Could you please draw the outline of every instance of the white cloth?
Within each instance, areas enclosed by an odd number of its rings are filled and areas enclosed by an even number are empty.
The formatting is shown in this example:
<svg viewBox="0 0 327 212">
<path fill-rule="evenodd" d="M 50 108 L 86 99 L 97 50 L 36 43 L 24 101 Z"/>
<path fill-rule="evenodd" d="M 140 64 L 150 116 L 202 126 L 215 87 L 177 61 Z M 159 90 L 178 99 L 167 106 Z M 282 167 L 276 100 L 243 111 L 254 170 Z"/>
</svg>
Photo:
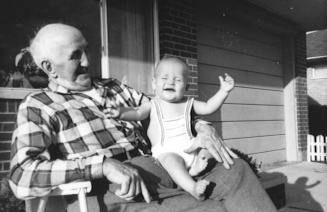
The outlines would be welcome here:
<svg viewBox="0 0 327 212">
<path fill-rule="evenodd" d="M 152 106 L 151 104 L 150 124 L 148 132 L 148 135 L 152 143 L 157 144 L 152 147 L 152 153 L 153 157 L 157 158 L 160 154 L 164 153 L 171 152 L 175 153 L 181 156 L 184 160 L 187 167 L 190 167 L 194 160 L 196 154 L 188 154 L 183 151 L 191 145 L 192 132 L 191 131 L 191 111 L 193 103 L 193 98 L 188 99 L 185 105 L 184 113 L 180 116 L 173 119 L 165 119 L 162 114 L 162 110 L 165 110 L 160 105 L 157 99 L 155 98 L 151 100 Z"/>
</svg>

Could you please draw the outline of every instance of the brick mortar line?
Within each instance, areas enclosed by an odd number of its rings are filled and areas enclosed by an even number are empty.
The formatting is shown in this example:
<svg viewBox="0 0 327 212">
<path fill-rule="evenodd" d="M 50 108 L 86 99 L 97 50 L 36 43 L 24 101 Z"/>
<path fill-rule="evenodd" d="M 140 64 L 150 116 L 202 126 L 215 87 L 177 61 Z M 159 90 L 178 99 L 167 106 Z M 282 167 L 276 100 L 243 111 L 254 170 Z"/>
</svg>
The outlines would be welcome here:
<svg viewBox="0 0 327 212">
<path fill-rule="evenodd" d="M 173 34 L 167 34 L 169 33 L 166 34 L 164 35 L 168 35 L 172 38 L 179 38 L 185 40 L 192 41 L 196 42 L 197 40 L 196 39 L 186 38 L 182 36 Z M 164 39 L 160 42 L 163 42 L 172 41 L 172 39 Z M 178 42 L 176 41 L 175 41 L 173 42 Z"/>
</svg>

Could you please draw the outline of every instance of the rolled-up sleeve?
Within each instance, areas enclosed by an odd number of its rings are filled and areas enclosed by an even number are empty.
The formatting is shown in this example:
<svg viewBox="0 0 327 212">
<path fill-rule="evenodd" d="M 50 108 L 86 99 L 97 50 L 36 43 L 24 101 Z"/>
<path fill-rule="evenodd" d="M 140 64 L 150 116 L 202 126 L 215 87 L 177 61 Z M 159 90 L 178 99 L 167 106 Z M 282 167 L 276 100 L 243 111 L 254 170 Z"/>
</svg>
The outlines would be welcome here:
<svg viewBox="0 0 327 212">
<path fill-rule="evenodd" d="M 17 197 L 23 199 L 46 195 L 58 185 L 76 180 L 89 180 L 103 177 L 102 168 L 102 164 L 104 159 L 104 155 L 95 155 L 85 158 L 80 158 L 68 160 L 56 159 L 50 156 L 49 148 L 56 138 L 56 133 L 54 125 L 55 121 L 51 116 L 51 112 L 47 111 L 46 105 L 40 105 L 28 97 L 20 106 L 17 116 L 17 127 L 13 134 L 11 149 L 11 159 L 9 181 L 12 190 Z"/>
</svg>

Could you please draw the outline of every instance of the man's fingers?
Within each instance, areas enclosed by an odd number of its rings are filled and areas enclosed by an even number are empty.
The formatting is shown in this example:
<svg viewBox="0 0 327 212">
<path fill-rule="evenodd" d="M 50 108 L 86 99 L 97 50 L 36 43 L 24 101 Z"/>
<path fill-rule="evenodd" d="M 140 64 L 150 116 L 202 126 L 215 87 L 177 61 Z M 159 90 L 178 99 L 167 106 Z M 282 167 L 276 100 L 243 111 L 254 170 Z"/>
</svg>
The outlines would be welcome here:
<svg viewBox="0 0 327 212">
<path fill-rule="evenodd" d="M 223 164 L 226 169 L 230 169 L 230 158 L 228 154 L 224 148 L 222 148 L 221 147 L 222 155 Z M 229 157 L 229 161 L 228 159 Z"/>
<path fill-rule="evenodd" d="M 227 147 L 226 148 L 226 149 L 229 155 L 234 158 L 239 158 L 234 152 Z"/>
<path fill-rule="evenodd" d="M 134 176 L 131 181 L 130 186 L 128 192 L 125 196 L 125 198 L 127 198 L 132 197 L 132 198 L 136 196 L 138 193 L 136 192 L 138 184 L 137 180 L 136 180 Z"/>
<path fill-rule="evenodd" d="M 234 158 L 239 158 L 238 155 L 231 150 L 227 147 L 227 150 L 229 154 L 230 155 Z"/>
<path fill-rule="evenodd" d="M 127 197 L 119 196 L 119 197 L 128 201 L 133 200 L 134 197 Z"/>
<path fill-rule="evenodd" d="M 134 179 L 132 179 L 129 184 L 127 192 L 123 192 L 127 189 L 122 190 L 122 189 L 117 191 L 116 194 L 118 196 L 121 198 L 128 200 L 131 200 L 140 193 L 140 184 L 138 180 Z"/>
<path fill-rule="evenodd" d="M 226 158 L 227 153 L 222 146 L 220 146 L 219 151 L 220 156 L 223 164 L 226 169 L 229 169 L 230 167 L 227 159 Z"/>
<path fill-rule="evenodd" d="M 214 143 L 213 141 L 212 144 L 218 153 L 220 153 L 222 145 L 222 141 L 219 137 L 215 139 L 214 137 L 213 139 Z"/>
<path fill-rule="evenodd" d="M 211 145 L 207 147 L 207 149 L 210 153 L 218 162 L 222 162 L 222 161 L 221 157 L 216 148 L 215 149 L 213 145 Z"/>
<path fill-rule="evenodd" d="M 218 162 L 222 162 L 225 168 L 229 169 L 230 168 L 230 164 L 234 164 L 233 160 L 230 158 L 229 153 L 225 148 L 227 148 L 224 144 L 222 140 L 219 138 L 218 137 L 217 142 L 213 143 L 210 151 L 208 147 L 208 149 L 209 151 Z"/>
<path fill-rule="evenodd" d="M 116 190 L 115 193 L 118 196 L 122 197 L 129 193 L 130 188 L 131 180 L 130 178 L 127 178 L 121 185 L 120 189 Z"/>
<path fill-rule="evenodd" d="M 144 180 L 141 180 L 140 185 L 142 195 L 144 199 L 147 203 L 150 203 L 151 201 L 150 195 L 146 187 L 144 182 L 142 181 Z"/>
<path fill-rule="evenodd" d="M 230 163 L 230 165 L 234 164 L 234 163 L 230 155 L 229 154 L 228 150 L 227 152 L 227 147 L 225 146 L 220 147 L 222 148 L 223 155 L 227 161 L 229 165 Z"/>
<path fill-rule="evenodd" d="M 121 184 L 121 188 L 115 191 L 115 194 L 121 198 L 127 200 L 127 201 L 131 200 L 137 196 L 138 194 L 142 193 L 142 195 L 144 199 L 147 203 L 150 203 L 151 201 L 150 195 L 142 179 L 138 176 L 134 176 L 134 178 L 128 178 L 125 182 Z"/>
<path fill-rule="evenodd" d="M 139 195 L 137 194 L 141 193 L 141 187 L 139 182 L 136 182 L 135 189 L 135 195 Z"/>
</svg>

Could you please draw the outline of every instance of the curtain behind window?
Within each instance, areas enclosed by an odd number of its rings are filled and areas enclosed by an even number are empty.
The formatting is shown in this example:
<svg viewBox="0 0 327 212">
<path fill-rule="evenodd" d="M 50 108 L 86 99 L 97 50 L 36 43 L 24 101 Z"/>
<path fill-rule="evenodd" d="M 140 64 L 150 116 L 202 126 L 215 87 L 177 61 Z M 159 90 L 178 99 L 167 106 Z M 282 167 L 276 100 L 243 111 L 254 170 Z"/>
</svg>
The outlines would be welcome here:
<svg viewBox="0 0 327 212">
<path fill-rule="evenodd" d="M 108 7 L 109 51 L 109 61 L 110 77 L 113 77 L 137 89 L 147 93 L 152 93 L 151 81 L 152 77 L 152 72 L 154 60 L 153 51 L 153 33 L 152 0 L 108 0 Z"/>
</svg>

